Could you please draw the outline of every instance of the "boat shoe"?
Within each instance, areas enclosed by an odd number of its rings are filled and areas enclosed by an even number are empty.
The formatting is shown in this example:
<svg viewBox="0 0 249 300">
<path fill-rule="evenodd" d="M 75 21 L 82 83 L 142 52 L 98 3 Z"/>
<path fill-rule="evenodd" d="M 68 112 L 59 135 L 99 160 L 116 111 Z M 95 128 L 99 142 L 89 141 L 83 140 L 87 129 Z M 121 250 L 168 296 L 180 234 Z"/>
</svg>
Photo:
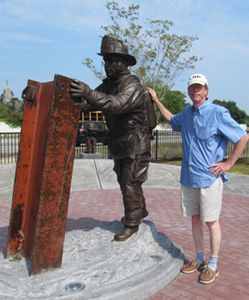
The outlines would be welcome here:
<svg viewBox="0 0 249 300">
<path fill-rule="evenodd" d="M 190 261 L 188 264 L 187 264 L 182 267 L 181 272 L 188 274 L 191 273 L 195 272 L 197 270 L 201 270 L 206 268 L 207 264 L 207 262 L 205 261 L 201 264 L 197 264 L 199 263 L 195 260 Z"/>
<path fill-rule="evenodd" d="M 199 282 L 204 284 L 208 284 L 214 281 L 216 277 L 217 277 L 219 273 L 218 269 L 217 268 L 214 272 L 211 268 L 207 267 L 206 267 L 201 274 L 199 278 Z"/>
</svg>

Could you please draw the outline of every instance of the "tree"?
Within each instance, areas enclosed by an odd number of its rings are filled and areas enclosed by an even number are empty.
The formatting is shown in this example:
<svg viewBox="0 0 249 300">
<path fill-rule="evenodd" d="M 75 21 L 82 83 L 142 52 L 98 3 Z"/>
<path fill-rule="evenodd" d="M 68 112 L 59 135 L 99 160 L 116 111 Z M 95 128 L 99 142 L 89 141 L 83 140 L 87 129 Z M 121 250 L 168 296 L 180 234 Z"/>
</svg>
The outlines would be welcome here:
<svg viewBox="0 0 249 300">
<path fill-rule="evenodd" d="M 157 91 L 159 99 L 164 96 L 168 91 L 173 88 L 175 79 L 186 69 L 193 69 L 195 64 L 200 59 L 195 56 L 188 57 L 186 53 L 190 51 L 193 41 L 198 40 L 197 36 L 180 36 L 169 32 L 174 23 L 167 20 L 156 20 L 146 19 L 144 26 L 138 24 L 139 18 L 139 10 L 140 6 L 132 4 L 127 9 L 120 7 L 117 2 L 113 1 L 105 5 L 108 10 L 112 24 L 107 26 L 100 26 L 106 32 L 104 33 L 121 40 L 128 45 L 130 54 L 136 57 L 138 63 L 133 67 L 131 67 L 131 72 L 138 76 L 143 86 L 150 86 Z M 93 71 L 99 79 L 104 79 L 104 74 L 102 70 L 98 71 L 91 58 L 86 58 L 83 64 Z M 123 27 L 126 23 L 127 27 Z"/>
<path fill-rule="evenodd" d="M 0 121 L 1 121 L 13 127 L 21 127 L 22 123 L 23 111 L 24 106 L 24 102 L 19 100 L 18 98 L 14 97 L 7 103 L 4 103 L 3 100 L 3 93 L 0 97 Z"/>
<path fill-rule="evenodd" d="M 215 104 L 217 104 L 221 106 L 226 107 L 229 111 L 233 119 L 239 123 L 240 124 L 245 124 L 249 125 L 249 117 L 246 113 L 246 112 L 238 108 L 236 102 L 230 100 L 228 101 L 223 100 L 223 101 L 216 99 L 212 102 Z"/>
</svg>

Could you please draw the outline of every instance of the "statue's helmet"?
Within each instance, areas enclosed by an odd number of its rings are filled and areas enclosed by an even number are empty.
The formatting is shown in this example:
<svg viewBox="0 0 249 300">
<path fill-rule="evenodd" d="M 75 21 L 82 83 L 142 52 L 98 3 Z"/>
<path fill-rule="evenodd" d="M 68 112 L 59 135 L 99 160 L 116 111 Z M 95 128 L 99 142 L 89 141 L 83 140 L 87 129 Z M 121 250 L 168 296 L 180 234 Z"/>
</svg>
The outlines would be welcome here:
<svg viewBox="0 0 249 300">
<path fill-rule="evenodd" d="M 97 54 L 104 57 L 109 56 L 119 56 L 124 58 L 127 62 L 129 66 L 133 66 L 136 64 L 136 60 L 135 57 L 134 57 L 128 53 L 128 46 L 126 45 L 121 41 L 107 35 L 105 35 L 102 39 L 101 49 L 101 53 L 99 53 Z"/>
</svg>

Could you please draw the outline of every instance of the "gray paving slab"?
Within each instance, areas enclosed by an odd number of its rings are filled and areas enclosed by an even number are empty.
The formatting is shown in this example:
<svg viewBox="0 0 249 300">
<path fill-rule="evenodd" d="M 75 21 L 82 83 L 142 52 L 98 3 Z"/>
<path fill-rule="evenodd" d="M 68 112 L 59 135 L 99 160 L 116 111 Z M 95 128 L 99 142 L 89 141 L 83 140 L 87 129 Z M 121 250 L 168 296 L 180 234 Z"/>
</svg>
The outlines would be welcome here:
<svg viewBox="0 0 249 300">
<path fill-rule="evenodd" d="M 71 186 L 72 191 L 105 189 L 114 189 L 119 188 L 116 178 L 116 174 L 113 170 L 113 160 L 98 159 L 94 160 L 90 159 L 76 159 L 74 162 L 73 174 Z M 180 189 L 180 167 L 163 164 L 151 163 L 148 172 L 148 179 L 142 186 L 146 188 L 165 188 Z M 0 200 L 5 200 L 13 198 L 12 197 L 16 164 L 0 164 L 0 170 L 1 177 L 0 182 Z M 229 181 L 224 184 L 224 193 L 228 193 L 242 195 L 246 196 L 249 195 L 249 176 L 240 174 L 226 173 Z"/>
<path fill-rule="evenodd" d="M 0 164 L 0 200 L 5 200 L 12 199 L 12 197 L 14 182 L 16 168 L 16 164 Z"/>
<path fill-rule="evenodd" d="M 79 159 L 75 160 L 73 174 L 71 189 L 72 191 L 76 190 L 95 189 L 101 188 L 102 189 L 114 189 L 119 188 L 117 181 L 115 172 L 113 170 L 114 163 L 113 160 L 86 160 Z M 149 188 L 165 188 L 180 189 L 179 177 L 180 179 L 180 167 L 161 164 L 151 163 L 149 168 L 148 175 L 148 179 L 143 185 L 144 187 Z M 89 177 L 86 178 L 84 183 L 84 177 Z M 90 161 L 93 163 L 91 165 Z"/>
<path fill-rule="evenodd" d="M 99 181 L 96 165 L 96 160 L 89 159 L 83 160 L 85 159 L 78 159 L 74 161 L 73 172 L 72 180 L 71 185 L 71 190 L 73 191 L 86 190 L 94 190 L 101 189 L 100 180 Z"/>
<path fill-rule="evenodd" d="M 113 170 L 114 163 L 113 160 L 85 160 L 79 159 L 75 160 L 71 190 L 100 189 L 110 189 L 119 188 L 117 181 L 115 172 Z M 148 176 L 148 180 L 142 186 L 146 188 L 159 188 L 180 189 L 180 175 L 181 167 L 163 164 L 151 163 L 149 167 Z M 242 195 L 246 196 L 249 195 L 249 176 L 247 175 L 228 173 L 226 173 L 229 181 L 224 184 L 224 193 L 228 193 Z"/>
<path fill-rule="evenodd" d="M 228 180 L 229 181 L 224 184 L 224 193 L 236 194 L 240 195 L 247 196 L 249 195 L 249 176 L 247 175 L 238 174 L 230 173 L 226 173 Z"/>
</svg>

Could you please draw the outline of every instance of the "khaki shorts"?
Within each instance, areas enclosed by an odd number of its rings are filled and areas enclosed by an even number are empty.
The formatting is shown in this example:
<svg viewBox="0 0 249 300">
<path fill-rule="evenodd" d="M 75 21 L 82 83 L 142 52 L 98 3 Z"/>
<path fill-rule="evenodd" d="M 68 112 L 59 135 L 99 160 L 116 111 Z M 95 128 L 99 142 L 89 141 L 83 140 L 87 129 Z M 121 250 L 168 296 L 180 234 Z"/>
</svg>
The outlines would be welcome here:
<svg viewBox="0 0 249 300">
<path fill-rule="evenodd" d="M 188 187 L 184 185 L 181 186 L 181 195 L 182 215 L 183 217 L 196 215 L 200 215 L 200 219 L 205 222 L 212 222 L 218 220 L 220 214 L 222 202 L 223 184 L 221 177 L 220 176 L 210 187 L 202 188 L 196 188 Z"/>
</svg>

